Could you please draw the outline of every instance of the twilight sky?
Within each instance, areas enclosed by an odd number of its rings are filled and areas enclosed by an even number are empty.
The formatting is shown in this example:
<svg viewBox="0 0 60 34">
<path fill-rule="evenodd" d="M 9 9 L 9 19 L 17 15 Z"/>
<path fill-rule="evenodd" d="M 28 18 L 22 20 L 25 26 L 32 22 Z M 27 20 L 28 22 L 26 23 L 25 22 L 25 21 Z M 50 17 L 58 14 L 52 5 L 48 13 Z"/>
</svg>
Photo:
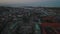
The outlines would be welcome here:
<svg viewBox="0 0 60 34">
<path fill-rule="evenodd" d="M 0 5 L 4 5 L 13 6 L 40 6 L 53 7 L 60 7 L 60 0 L 0 0 Z"/>
</svg>

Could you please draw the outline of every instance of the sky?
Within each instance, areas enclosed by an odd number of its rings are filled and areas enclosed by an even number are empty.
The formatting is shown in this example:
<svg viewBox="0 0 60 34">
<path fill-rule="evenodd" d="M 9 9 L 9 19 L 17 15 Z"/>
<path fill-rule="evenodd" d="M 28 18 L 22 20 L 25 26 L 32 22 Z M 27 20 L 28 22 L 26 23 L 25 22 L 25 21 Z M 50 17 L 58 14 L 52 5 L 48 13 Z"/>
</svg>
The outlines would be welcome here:
<svg viewBox="0 0 60 34">
<path fill-rule="evenodd" d="M 10 6 L 37 6 L 50 7 L 60 7 L 60 0 L 0 0 L 0 7 L 1 5 Z"/>
</svg>

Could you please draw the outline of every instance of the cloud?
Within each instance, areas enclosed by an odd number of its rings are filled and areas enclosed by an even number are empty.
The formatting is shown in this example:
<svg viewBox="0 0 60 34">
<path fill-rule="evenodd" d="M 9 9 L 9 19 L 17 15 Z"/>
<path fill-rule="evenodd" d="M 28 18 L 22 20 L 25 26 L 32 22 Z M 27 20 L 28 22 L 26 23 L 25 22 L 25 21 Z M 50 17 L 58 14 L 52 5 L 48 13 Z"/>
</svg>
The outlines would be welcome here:
<svg viewBox="0 0 60 34">
<path fill-rule="evenodd" d="M 0 0 L 0 3 L 26 3 L 33 2 L 37 2 L 41 0 Z"/>
<path fill-rule="evenodd" d="M 14 7 L 23 6 L 38 6 L 51 7 L 55 7 L 53 6 L 58 7 L 60 7 L 60 0 L 0 0 L 0 5 L 9 6 L 14 6 L 12 7 L 16 6 Z"/>
<path fill-rule="evenodd" d="M 42 2 L 53 1 L 57 1 L 55 0 L 0 0 L 0 3 L 12 4 L 19 3 L 31 3 L 38 2 Z"/>
</svg>

